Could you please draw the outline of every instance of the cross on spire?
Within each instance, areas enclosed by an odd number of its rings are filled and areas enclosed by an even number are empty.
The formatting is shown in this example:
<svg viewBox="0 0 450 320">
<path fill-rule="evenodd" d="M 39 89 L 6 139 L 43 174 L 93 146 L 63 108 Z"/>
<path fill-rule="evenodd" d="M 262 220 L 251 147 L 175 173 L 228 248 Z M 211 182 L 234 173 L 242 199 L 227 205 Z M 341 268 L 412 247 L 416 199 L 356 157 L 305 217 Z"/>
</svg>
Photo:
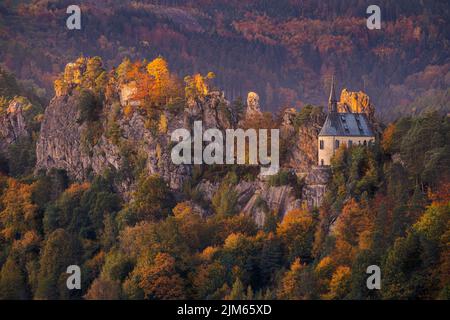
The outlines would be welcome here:
<svg viewBox="0 0 450 320">
<path fill-rule="evenodd" d="M 335 88 L 334 75 L 332 75 L 332 81 L 330 90 L 330 94 L 328 104 L 328 111 L 331 112 L 337 112 L 337 102 L 335 92 Z"/>
</svg>

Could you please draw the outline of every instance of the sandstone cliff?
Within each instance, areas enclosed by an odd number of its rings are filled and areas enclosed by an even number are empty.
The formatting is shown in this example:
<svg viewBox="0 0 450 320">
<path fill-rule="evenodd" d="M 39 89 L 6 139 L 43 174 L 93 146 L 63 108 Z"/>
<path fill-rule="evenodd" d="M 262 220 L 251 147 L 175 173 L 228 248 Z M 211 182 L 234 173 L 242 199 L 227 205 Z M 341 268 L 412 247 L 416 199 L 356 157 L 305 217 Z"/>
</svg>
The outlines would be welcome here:
<svg viewBox="0 0 450 320">
<path fill-rule="evenodd" d="M 370 120 L 374 121 L 375 108 L 371 102 L 369 96 L 362 91 L 356 92 L 351 92 L 344 88 L 341 93 L 340 100 L 338 104 L 338 111 L 342 112 L 365 113 Z"/>
<path fill-rule="evenodd" d="M 67 66 L 63 77 L 55 82 L 56 95 L 46 109 L 36 150 L 37 161 L 36 170 L 63 169 L 75 180 L 83 180 L 95 175 L 103 174 L 108 169 L 114 171 L 118 190 L 125 199 L 129 199 L 138 173 L 157 174 L 164 178 L 175 193 L 182 193 L 186 182 L 192 182 L 192 165 L 173 165 L 170 155 L 173 144 L 169 138 L 175 129 L 184 128 L 191 130 L 194 121 L 201 120 L 204 128 L 217 128 L 221 130 L 238 127 L 238 123 L 262 116 L 257 93 L 249 93 L 246 110 L 235 110 L 221 92 L 214 91 L 190 98 L 174 107 L 148 109 L 138 95 L 139 85 L 135 80 L 121 82 L 113 72 L 108 74 L 93 61 L 82 58 Z M 238 196 L 237 206 L 240 212 L 252 216 L 259 225 L 263 224 L 266 212 L 274 212 L 282 216 L 289 210 L 304 203 L 311 206 L 318 205 L 323 194 L 324 185 L 317 186 L 316 179 L 306 178 L 317 161 L 317 137 L 324 114 L 319 112 L 300 125 L 296 123 L 297 110 L 288 108 L 282 117 L 280 128 L 282 139 L 289 142 L 282 164 L 285 170 L 291 170 L 305 186 L 302 194 L 290 183 L 273 186 L 266 180 L 256 177 L 251 181 L 241 180 L 231 188 Z M 202 196 L 209 203 L 219 188 L 220 182 L 203 179 L 199 184 L 193 186 Z M 99 95 L 99 82 L 102 86 Z"/>
<path fill-rule="evenodd" d="M 31 131 L 30 124 L 26 121 L 25 117 L 25 113 L 29 107 L 29 103 L 24 99 L 14 98 L 9 103 L 8 107 L 4 110 L 0 116 L 0 152 L 7 152 L 8 147 L 14 143 L 19 139 L 25 137 L 30 137 Z"/>
</svg>

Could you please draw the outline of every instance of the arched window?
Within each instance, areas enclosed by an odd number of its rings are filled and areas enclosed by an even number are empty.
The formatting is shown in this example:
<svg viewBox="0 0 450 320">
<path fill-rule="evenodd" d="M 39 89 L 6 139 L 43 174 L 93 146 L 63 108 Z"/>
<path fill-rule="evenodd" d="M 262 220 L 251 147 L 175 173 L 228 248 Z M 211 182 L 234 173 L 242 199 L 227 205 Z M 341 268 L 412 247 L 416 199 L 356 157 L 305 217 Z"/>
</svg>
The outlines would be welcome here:
<svg viewBox="0 0 450 320">
<path fill-rule="evenodd" d="M 367 145 L 367 141 L 365 140 L 364 139 L 363 145 L 366 146 Z"/>
<path fill-rule="evenodd" d="M 336 149 L 339 148 L 340 143 L 339 140 L 335 140 L 335 147 Z"/>
<path fill-rule="evenodd" d="M 324 140 L 320 140 L 320 149 L 323 150 L 324 148 Z"/>
<path fill-rule="evenodd" d="M 324 166 L 324 161 L 325 160 L 321 159 L 321 166 Z"/>
</svg>

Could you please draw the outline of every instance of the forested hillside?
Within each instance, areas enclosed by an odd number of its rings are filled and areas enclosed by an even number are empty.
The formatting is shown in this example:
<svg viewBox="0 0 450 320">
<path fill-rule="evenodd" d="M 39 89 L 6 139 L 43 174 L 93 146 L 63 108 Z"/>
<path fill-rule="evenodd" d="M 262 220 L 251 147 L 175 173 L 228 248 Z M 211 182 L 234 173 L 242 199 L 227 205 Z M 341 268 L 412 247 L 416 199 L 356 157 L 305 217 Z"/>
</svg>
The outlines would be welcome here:
<svg viewBox="0 0 450 320">
<path fill-rule="evenodd" d="M 81 58 L 67 66 L 55 83 L 55 96 L 42 117 L 25 117 L 24 123 L 42 122 L 37 151 L 41 166 L 32 171 L 28 162 L 20 164 L 7 147 L 0 181 L 0 298 L 5 299 L 279 299 L 450 299 L 449 214 L 450 122 L 448 117 L 435 112 L 413 117 L 404 117 L 390 124 L 373 146 L 340 147 L 333 160 L 324 203 L 315 209 L 304 205 L 283 212 L 275 209 L 266 194 L 276 194 L 290 190 L 294 194 L 300 193 L 306 182 L 283 170 L 266 182 L 258 182 L 254 168 L 246 166 L 193 166 L 190 171 L 168 170 L 165 160 L 167 135 L 184 111 L 202 117 L 214 126 L 227 125 L 242 117 L 243 102 L 229 103 L 209 86 L 213 76 L 194 74 L 182 82 L 160 56 L 149 62 L 125 60 L 113 70 L 105 69 L 100 58 Z M 263 225 L 258 225 L 257 216 L 241 213 L 241 196 L 249 192 L 247 186 L 266 184 L 254 203 L 254 210 L 264 214 Z M 295 130 L 306 132 L 322 112 L 319 107 L 309 106 L 294 113 Z M 374 263 L 382 269 L 382 290 L 367 291 L 365 268 Z M 83 273 L 81 290 L 66 290 L 67 265 L 78 264 Z M 262 112 L 249 126 L 274 127 L 283 126 L 276 117 Z M 13 75 L 3 76 L 10 87 L 7 100 L 21 93 Z M 141 103 L 132 105 L 118 93 L 132 84 L 137 89 L 130 99 Z M 70 134 L 63 136 L 54 130 L 67 127 Z M 184 175 L 182 186 L 173 175 Z M 10 140 L 11 149 L 21 140 Z M 109 164 L 101 173 L 98 164 Z M 218 108 L 212 117 L 208 108 Z M 35 140 L 31 145 L 28 150 L 33 153 Z"/>
<path fill-rule="evenodd" d="M 382 30 L 369 30 L 366 26 L 366 8 L 372 2 L 363 0 L 341 1 L 328 0 L 319 2 L 294 0 L 270 1 L 265 0 L 249 1 L 170 0 L 164 1 L 82 1 L 82 31 L 70 31 L 65 27 L 66 9 L 71 2 L 47 0 L 10 1 L 0 3 L 0 62 L 29 85 L 46 89 L 39 94 L 48 99 L 53 96 L 52 82 L 68 61 L 81 56 L 101 56 L 108 67 L 118 65 L 126 56 L 133 60 L 160 55 L 169 60 L 179 76 L 212 71 L 217 74 L 215 85 L 225 91 L 227 98 L 232 101 L 250 91 L 260 93 L 263 109 L 274 111 L 287 106 L 301 106 L 309 103 L 324 105 L 331 75 L 336 74 L 339 89 L 345 86 L 352 91 L 363 90 L 371 96 L 380 116 L 390 120 L 406 113 L 413 114 L 425 109 L 437 109 L 448 113 L 448 103 L 439 99 L 449 89 L 449 6 L 446 0 L 427 2 L 416 0 L 383 1 L 380 5 L 382 12 Z M 427 107 L 420 107 L 426 100 Z"/>
</svg>

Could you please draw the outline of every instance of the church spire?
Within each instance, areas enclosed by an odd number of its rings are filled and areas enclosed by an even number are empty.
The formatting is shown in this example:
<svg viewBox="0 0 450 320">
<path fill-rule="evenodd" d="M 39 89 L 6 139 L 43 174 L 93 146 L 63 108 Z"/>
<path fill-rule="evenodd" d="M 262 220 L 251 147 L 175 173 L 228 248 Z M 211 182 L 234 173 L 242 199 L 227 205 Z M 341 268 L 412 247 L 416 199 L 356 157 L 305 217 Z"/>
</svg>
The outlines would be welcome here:
<svg viewBox="0 0 450 320">
<path fill-rule="evenodd" d="M 331 86 L 329 99 L 328 104 L 328 111 L 331 112 L 337 112 L 337 102 L 335 93 L 335 89 L 334 74 L 332 77 L 332 81 Z"/>
</svg>

